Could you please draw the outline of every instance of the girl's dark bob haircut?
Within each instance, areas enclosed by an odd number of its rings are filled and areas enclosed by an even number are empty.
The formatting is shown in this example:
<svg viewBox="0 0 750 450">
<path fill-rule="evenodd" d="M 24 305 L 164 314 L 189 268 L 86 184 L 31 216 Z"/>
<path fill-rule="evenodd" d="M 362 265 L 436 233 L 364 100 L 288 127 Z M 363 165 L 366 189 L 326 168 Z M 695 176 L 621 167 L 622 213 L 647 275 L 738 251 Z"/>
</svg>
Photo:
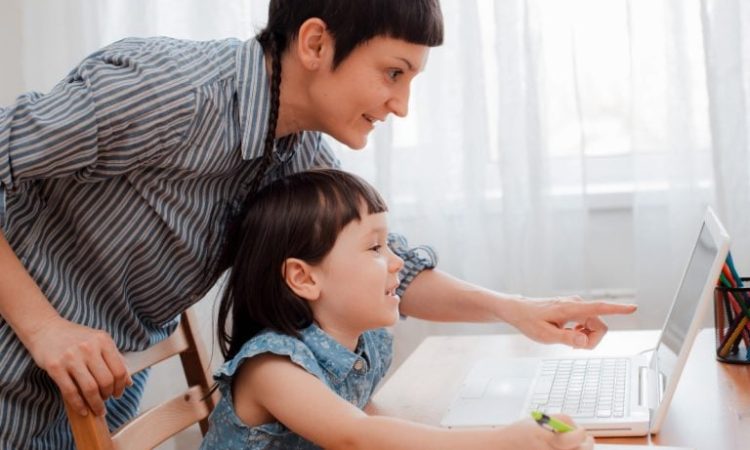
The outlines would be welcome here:
<svg viewBox="0 0 750 450">
<path fill-rule="evenodd" d="M 277 180 L 262 189 L 251 200 L 239 232 L 235 258 L 220 304 L 218 322 L 218 337 L 223 356 L 227 359 L 234 357 L 246 341 L 265 328 L 298 337 L 299 331 L 313 323 L 313 317 L 307 301 L 298 297 L 286 284 L 283 274 L 285 261 L 289 258 L 297 258 L 313 265 L 320 263 L 333 247 L 340 231 L 351 222 L 361 220 L 363 215 L 388 211 L 385 202 L 374 188 L 358 176 L 334 169 L 318 169 L 299 173 Z M 232 318 L 231 330 L 226 329 L 230 313 Z"/>
</svg>

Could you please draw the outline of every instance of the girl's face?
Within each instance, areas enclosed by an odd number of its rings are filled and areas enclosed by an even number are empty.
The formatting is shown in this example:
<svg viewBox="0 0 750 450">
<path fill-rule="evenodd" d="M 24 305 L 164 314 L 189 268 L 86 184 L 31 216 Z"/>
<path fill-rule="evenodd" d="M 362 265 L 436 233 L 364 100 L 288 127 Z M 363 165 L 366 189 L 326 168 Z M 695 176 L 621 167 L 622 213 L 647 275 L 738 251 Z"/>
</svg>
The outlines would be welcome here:
<svg viewBox="0 0 750 450">
<path fill-rule="evenodd" d="M 328 134 L 353 149 L 362 149 L 366 144 L 368 135 L 373 129 L 376 123 L 383 121 L 391 113 L 401 117 L 407 116 L 411 81 L 425 66 L 429 50 L 427 46 L 414 44 L 401 40 L 381 36 L 372 39 L 357 47 L 339 65 L 335 70 L 331 70 L 333 53 L 329 51 L 324 62 L 311 83 L 309 93 L 318 124 L 316 128 Z"/>
<path fill-rule="evenodd" d="M 340 232 L 332 250 L 314 270 L 320 287 L 320 295 L 317 301 L 311 303 L 316 320 L 326 332 L 335 336 L 339 335 L 344 338 L 358 337 L 363 331 L 393 325 L 399 317 L 399 297 L 394 293 L 399 284 L 398 273 L 403 266 L 403 260 L 394 254 L 386 244 L 387 234 L 386 213 L 368 214 L 364 210 L 361 221 L 352 221 Z"/>
</svg>

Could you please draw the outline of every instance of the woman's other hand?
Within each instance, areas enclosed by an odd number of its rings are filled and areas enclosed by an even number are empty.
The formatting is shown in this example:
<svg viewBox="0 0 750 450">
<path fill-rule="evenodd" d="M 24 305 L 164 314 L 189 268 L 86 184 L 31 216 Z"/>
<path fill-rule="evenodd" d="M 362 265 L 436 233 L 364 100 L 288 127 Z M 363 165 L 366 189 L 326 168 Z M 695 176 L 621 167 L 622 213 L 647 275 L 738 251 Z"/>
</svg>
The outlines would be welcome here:
<svg viewBox="0 0 750 450">
<path fill-rule="evenodd" d="M 127 386 L 132 384 L 124 359 L 110 336 L 105 332 L 73 323 L 58 316 L 49 320 L 30 337 L 28 347 L 37 365 L 47 372 L 59 388 L 64 399 L 82 415 L 86 415 L 89 409 L 97 415 L 103 415 L 105 411 L 104 401 L 111 396 L 120 397 Z"/>
</svg>

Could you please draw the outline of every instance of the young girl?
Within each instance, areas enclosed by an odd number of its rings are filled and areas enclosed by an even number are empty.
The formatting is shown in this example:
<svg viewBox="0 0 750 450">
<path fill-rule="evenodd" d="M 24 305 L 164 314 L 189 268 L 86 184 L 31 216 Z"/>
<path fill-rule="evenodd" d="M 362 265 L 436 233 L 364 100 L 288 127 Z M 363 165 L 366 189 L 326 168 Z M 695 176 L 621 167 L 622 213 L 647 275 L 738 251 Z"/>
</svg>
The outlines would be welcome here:
<svg viewBox="0 0 750 450">
<path fill-rule="evenodd" d="M 438 449 L 570 449 L 591 448 L 593 440 L 581 430 L 565 433 L 551 433 L 528 419 L 504 428 L 461 430 L 440 429 L 388 417 L 368 416 L 362 411 L 390 364 L 392 356 L 391 337 L 384 327 L 393 326 L 399 316 L 399 298 L 396 292 L 403 261 L 389 250 L 385 203 L 374 188 L 358 177 L 330 168 L 296 174 L 274 182 L 254 197 L 241 228 L 241 236 L 219 312 L 219 337 L 226 362 L 215 376 L 223 396 L 211 417 L 211 427 L 201 448 L 264 448 L 305 449 L 309 448 Z M 230 316 L 230 332 L 226 332 Z"/>
</svg>

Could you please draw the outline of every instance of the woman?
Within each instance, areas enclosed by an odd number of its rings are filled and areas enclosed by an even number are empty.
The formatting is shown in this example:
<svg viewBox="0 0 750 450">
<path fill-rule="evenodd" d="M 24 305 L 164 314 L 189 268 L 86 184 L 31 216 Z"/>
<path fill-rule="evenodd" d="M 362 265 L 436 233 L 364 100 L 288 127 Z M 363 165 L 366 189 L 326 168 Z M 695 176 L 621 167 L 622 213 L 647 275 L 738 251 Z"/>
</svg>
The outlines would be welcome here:
<svg viewBox="0 0 750 450">
<path fill-rule="evenodd" d="M 48 94 L 27 93 L 0 113 L 0 362 L 0 448 L 63 448 L 72 447 L 59 393 L 81 412 L 106 413 L 112 428 L 134 415 L 147 375 L 128 376 L 120 352 L 144 349 L 170 334 L 176 317 L 208 291 L 233 255 L 223 251 L 223 242 L 234 233 L 233 219 L 240 216 L 248 193 L 279 177 L 317 166 L 339 165 L 321 137 L 321 131 L 353 148 L 362 148 L 372 127 L 389 114 L 406 115 L 411 80 L 423 69 L 429 48 L 442 42 L 442 18 L 437 0 L 272 0 L 268 25 L 255 40 L 198 42 L 164 38 L 124 39 L 89 56 Z M 533 302 L 476 288 L 431 268 L 433 258 L 398 245 L 393 248 L 406 262 L 401 274 L 402 313 L 433 320 L 508 321 L 532 338 L 544 342 L 563 342 L 581 347 L 594 347 L 606 330 L 598 315 L 632 312 L 632 307 L 564 300 Z M 562 328 L 569 320 L 579 324 L 570 330 Z"/>
</svg>

